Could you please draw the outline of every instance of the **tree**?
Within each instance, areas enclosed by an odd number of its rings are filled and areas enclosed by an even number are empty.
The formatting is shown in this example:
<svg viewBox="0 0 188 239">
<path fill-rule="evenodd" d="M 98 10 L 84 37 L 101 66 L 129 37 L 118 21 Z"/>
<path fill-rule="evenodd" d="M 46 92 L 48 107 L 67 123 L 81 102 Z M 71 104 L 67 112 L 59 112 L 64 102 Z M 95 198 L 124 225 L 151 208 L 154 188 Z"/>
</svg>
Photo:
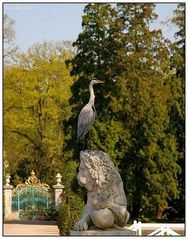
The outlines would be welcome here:
<svg viewBox="0 0 188 239">
<path fill-rule="evenodd" d="M 170 123 L 171 131 L 176 135 L 177 143 L 178 159 L 178 163 L 181 168 L 181 173 L 178 178 L 179 182 L 180 194 L 179 198 L 174 202 L 169 202 L 174 210 L 170 213 L 184 219 L 185 217 L 185 3 L 179 3 L 177 8 L 174 12 L 174 16 L 172 22 L 178 27 L 178 31 L 175 35 L 176 40 L 172 48 L 171 67 L 173 72 L 176 72 L 171 79 L 171 85 L 170 89 L 172 97 L 170 108 Z M 172 212 L 175 211 L 176 213 Z"/>
<path fill-rule="evenodd" d="M 100 121 L 96 121 L 93 131 L 92 142 L 92 148 L 101 149 L 110 155 L 119 169 L 122 176 L 130 204 L 129 206 L 133 218 L 144 217 L 152 217 L 161 218 L 165 208 L 168 204 L 168 200 L 174 200 L 179 195 L 177 176 L 180 171 L 180 167 L 177 163 L 178 158 L 176 137 L 169 129 L 169 112 L 168 103 L 171 99 L 171 95 L 169 91 L 169 76 L 173 74 L 170 69 L 170 42 L 163 38 L 161 30 L 150 30 L 150 23 L 155 20 L 157 16 L 154 11 L 155 5 L 150 3 L 134 4 L 120 4 L 113 7 L 109 4 L 88 4 L 84 10 L 83 23 L 83 32 L 79 34 L 77 41 L 73 44 L 77 47 L 77 54 L 72 61 L 73 69 L 72 74 L 79 74 L 79 80 L 74 83 L 73 88 L 73 92 L 74 98 L 71 102 L 83 105 L 88 97 L 86 90 L 89 80 L 94 76 L 105 80 L 104 86 L 100 88 L 100 93 L 96 88 L 96 108 L 104 114 L 99 114 Z M 75 115 L 79 112 L 76 106 L 74 110 Z"/>
<path fill-rule="evenodd" d="M 3 57 L 4 55 L 4 60 L 5 66 L 15 63 L 17 61 L 18 53 L 18 46 L 17 48 L 14 44 L 15 34 L 14 24 L 15 26 L 15 21 L 12 19 L 6 14 L 3 17 L 4 26 L 3 27 L 3 38 L 4 48 L 4 52 Z"/>
<path fill-rule="evenodd" d="M 44 42 L 43 44 L 38 44 L 29 49 L 27 53 L 20 56 L 20 61 L 19 66 L 9 68 L 5 70 L 4 97 L 4 120 L 5 124 L 4 129 L 4 146 L 7 153 L 7 160 L 14 163 L 10 164 L 12 174 L 15 180 L 16 175 L 20 177 L 17 181 L 22 180 L 28 176 L 33 169 L 43 182 L 53 183 L 55 174 L 64 167 L 62 157 L 63 144 L 65 143 L 65 135 L 63 131 L 61 123 L 62 119 L 66 120 L 69 116 L 70 112 L 70 108 L 68 104 L 68 100 L 71 95 L 70 89 L 73 79 L 69 74 L 69 70 L 65 65 L 65 60 L 70 57 L 73 52 L 66 52 L 68 44 L 63 42 L 56 45 L 51 43 Z"/>
<path fill-rule="evenodd" d="M 151 31 L 149 27 L 151 22 L 155 20 L 157 16 L 154 12 L 154 4 L 118 4 L 119 17 L 119 21 L 123 22 L 121 32 L 121 40 L 126 48 L 126 52 L 122 52 L 120 56 L 125 62 L 124 67 L 125 71 L 123 78 L 128 79 L 124 91 L 126 91 L 128 100 L 125 111 L 127 112 L 127 121 L 126 125 L 131 133 L 132 148 L 128 150 L 127 160 L 130 164 L 125 162 L 123 165 L 133 172 L 132 180 L 129 175 L 127 180 L 132 182 L 135 186 L 132 192 L 133 208 L 133 216 L 137 217 L 140 215 L 146 216 L 153 214 L 158 219 L 160 219 L 164 210 L 168 203 L 168 198 L 176 198 L 178 194 L 177 175 L 180 169 L 177 164 L 176 139 L 172 133 L 168 131 L 168 109 L 167 105 L 170 98 L 168 82 L 168 76 L 170 73 L 169 56 L 170 54 L 169 49 L 170 45 L 168 41 L 164 39 L 160 30 L 155 30 Z M 171 165 L 171 169 L 168 169 L 169 165 Z"/>
</svg>

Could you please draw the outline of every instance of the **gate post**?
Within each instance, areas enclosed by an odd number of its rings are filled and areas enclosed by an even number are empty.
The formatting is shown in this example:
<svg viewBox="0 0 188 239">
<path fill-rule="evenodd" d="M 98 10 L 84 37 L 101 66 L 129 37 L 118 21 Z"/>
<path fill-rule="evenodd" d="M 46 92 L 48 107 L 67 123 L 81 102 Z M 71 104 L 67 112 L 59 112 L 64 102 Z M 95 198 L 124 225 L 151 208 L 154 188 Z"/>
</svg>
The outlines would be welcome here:
<svg viewBox="0 0 188 239">
<path fill-rule="evenodd" d="M 13 186 L 9 184 L 10 182 L 10 178 L 11 178 L 9 174 L 7 174 L 6 177 L 6 183 L 3 188 L 4 188 L 4 207 L 5 205 L 4 218 L 7 219 L 11 219 L 12 213 L 12 196 Z"/>
<path fill-rule="evenodd" d="M 53 186 L 54 190 L 55 198 L 55 206 L 56 210 L 58 210 L 60 206 L 62 199 L 61 199 L 64 186 L 61 184 L 61 180 L 62 176 L 61 177 L 60 173 L 57 173 L 56 178 L 57 184 Z"/>
</svg>

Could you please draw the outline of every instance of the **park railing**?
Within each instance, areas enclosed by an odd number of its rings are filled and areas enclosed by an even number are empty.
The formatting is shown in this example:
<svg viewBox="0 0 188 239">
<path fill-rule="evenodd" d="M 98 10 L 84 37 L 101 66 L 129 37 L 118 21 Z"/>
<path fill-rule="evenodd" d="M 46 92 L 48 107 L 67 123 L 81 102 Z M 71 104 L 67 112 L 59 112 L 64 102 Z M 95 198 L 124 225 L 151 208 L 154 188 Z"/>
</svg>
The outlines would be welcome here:
<svg viewBox="0 0 188 239">
<path fill-rule="evenodd" d="M 147 235 L 150 236 L 182 236 L 173 230 L 181 231 L 184 233 L 185 228 L 185 224 L 183 223 L 141 223 L 139 220 L 137 223 L 136 219 L 131 226 L 126 228 L 128 229 L 136 232 L 136 235 L 141 236 L 143 235 L 143 231 L 145 231 L 149 230 L 151 232 Z"/>
</svg>

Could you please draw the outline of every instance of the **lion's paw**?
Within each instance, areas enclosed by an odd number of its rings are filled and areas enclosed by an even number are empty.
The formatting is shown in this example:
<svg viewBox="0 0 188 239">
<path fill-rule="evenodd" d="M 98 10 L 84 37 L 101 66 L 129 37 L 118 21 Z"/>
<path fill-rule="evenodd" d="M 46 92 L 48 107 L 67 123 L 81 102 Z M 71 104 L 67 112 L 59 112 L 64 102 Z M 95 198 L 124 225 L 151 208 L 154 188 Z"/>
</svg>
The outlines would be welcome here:
<svg viewBox="0 0 188 239">
<path fill-rule="evenodd" d="M 80 219 L 80 221 L 78 221 L 75 225 L 73 229 L 77 231 L 86 231 L 88 229 L 88 225 L 86 221 L 84 219 Z"/>
</svg>

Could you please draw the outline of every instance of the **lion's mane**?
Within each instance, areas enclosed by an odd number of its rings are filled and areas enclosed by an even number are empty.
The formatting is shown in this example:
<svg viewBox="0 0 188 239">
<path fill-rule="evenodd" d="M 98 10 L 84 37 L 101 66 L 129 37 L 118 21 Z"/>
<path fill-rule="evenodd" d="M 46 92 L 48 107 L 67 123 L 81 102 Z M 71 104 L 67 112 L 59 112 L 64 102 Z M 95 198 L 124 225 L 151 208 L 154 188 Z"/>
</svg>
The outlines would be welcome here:
<svg viewBox="0 0 188 239">
<path fill-rule="evenodd" d="M 123 184 L 120 176 L 118 172 L 108 155 L 101 151 L 89 150 L 85 150 L 87 151 L 81 151 L 80 154 L 80 158 L 88 170 L 91 177 L 94 181 L 95 183 L 98 187 L 98 198 L 100 201 L 104 201 L 109 199 L 110 197 L 113 202 L 122 204 L 123 205 L 127 206 L 126 196 L 125 196 L 123 188 Z"/>
</svg>

